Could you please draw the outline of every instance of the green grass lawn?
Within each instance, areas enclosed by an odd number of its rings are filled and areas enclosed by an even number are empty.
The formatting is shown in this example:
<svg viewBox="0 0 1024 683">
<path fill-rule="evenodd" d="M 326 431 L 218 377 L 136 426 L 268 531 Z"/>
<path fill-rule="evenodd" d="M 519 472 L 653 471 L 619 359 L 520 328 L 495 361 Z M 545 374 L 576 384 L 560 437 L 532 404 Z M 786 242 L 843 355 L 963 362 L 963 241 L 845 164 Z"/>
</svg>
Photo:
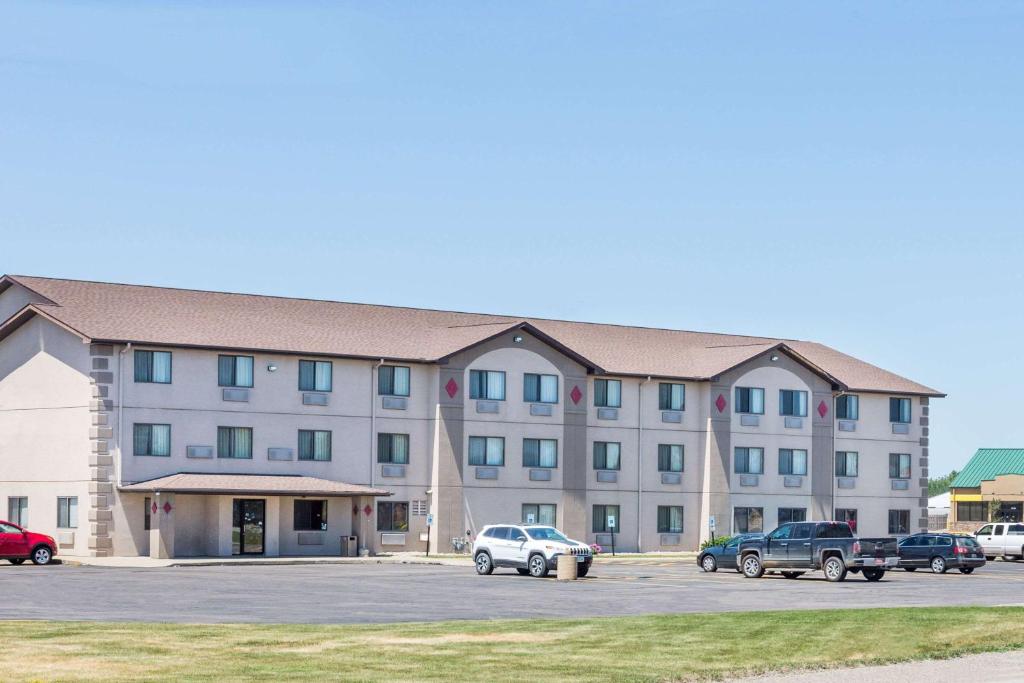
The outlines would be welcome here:
<svg viewBox="0 0 1024 683">
<path fill-rule="evenodd" d="M 0 680 L 167 680 L 182 681 L 270 679 L 278 680 L 325 679 L 352 681 L 656 681 L 697 680 L 782 669 L 880 663 L 1024 647 L 1024 608 L 904 608 L 894 609 L 763 612 L 553 620 L 425 623 L 367 626 L 256 625 L 207 625 L 18 621 L 0 622 Z"/>
</svg>

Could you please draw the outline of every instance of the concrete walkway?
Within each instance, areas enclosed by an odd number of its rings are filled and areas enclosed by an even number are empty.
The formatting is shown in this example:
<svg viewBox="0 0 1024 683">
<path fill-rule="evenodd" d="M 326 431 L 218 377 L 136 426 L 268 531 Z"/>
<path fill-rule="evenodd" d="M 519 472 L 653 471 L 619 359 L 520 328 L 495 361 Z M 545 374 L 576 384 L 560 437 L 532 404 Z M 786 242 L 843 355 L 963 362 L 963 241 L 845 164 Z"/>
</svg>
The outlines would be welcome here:
<svg viewBox="0 0 1024 683">
<path fill-rule="evenodd" d="M 876 683 L 881 680 L 890 683 L 916 683 L 927 681 L 981 680 L 987 683 L 1004 683 L 1024 681 L 1024 651 L 1011 651 L 980 654 L 945 660 L 932 660 L 890 665 L 821 670 L 791 674 L 782 674 L 730 680 L 745 683 Z"/>
</svg>

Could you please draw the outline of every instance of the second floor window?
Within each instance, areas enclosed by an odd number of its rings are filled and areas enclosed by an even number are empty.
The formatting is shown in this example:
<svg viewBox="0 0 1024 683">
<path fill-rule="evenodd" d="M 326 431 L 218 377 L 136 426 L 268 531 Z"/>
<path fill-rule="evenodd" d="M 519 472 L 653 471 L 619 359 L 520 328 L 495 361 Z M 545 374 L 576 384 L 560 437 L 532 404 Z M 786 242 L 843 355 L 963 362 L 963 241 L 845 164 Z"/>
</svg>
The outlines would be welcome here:
<svg viewBox="0 0 1024 683">
<path fill-rule="evenodd" d="M 859 397 L 855 395 L 841 395 L 836 400 L 836 407 L 837 419 L 850 420 L 859 420 Z"/>
<path fill-rule="evenodd" d="M 410 394 L 410 368 L 402 366 L 392 366 L 384 365 L 379 367 L 378 372 L 378 394 L 384 396 L 389 396 L 408 397 Z"/>
<path fill-rule="evenodd" d="M 890 422 L 894 423 L 909 424 L 911 421 L 911 402 L 909 398 L 890 398 Z"/>
<path fill-rule="evenodd" d="M 594 383 L 594 403 L 595 407 L 602 407 L 617 408 L 621 407 L 621 381 L 609 379 L 596 379 Z"/>
<path fill-rule="evenodd" d="M 684 410 L 685 404 L 685 385 L 676 383 L 659 383 L 659 410 L 666 411 L 680 411 Z"/>
<path fill-rule="evenodd" d="M 909 479 L 911 476 L 911 454 L 901 454 L 893 453 L 889 455 L 889 477 L 892 479 Z"/>
<path fill-rule="evenodd" d="M 134 355 L 134 382 L 139 383 L 172 383 L 172 352 L 135 350 Z"/>
<path fill-rule="evenodd" d="M 779 395 L 779 414 L 785 416 L 806 417 L 807 413 L 807 392 L 796 390 L 780 390 Z"/>
<path fill-rule="evenodd" d="M 859 455 L 857 452 L 848 452 L 840 451 L 836 453 L 835 472 L 836 476 L 843 477 L 858 477 Z"/>
<path fill-rule="evenodd" d="M 764 414 L 764 388 L 738 387 L 735 390 L 735 409 L 737 413 L 754 414 Z"/>
<path fill-rule="evenodd" d="M 330 461 L 332 457 L 332 431 L 314 430 L 298 430 L 298 460 L 315 461 Z"/>
<path fill-rule="evenodd" d="M 805 476 L 807 473 L 807 450 L 783 449 L 779 449 L 779 474 L 784 475 Z"/>
<path fill-rule="evenodd" d="M 299 360 L 299 391 L 332 392 L 332 385 L 333 365 L 331 361 Z"/>
<path fill-rule="evenodd" d="M 551 439 L 523 439 L 523 466 L 537 468 L 557 468 L 557 440 Z"/>
<path fill-rule="evenodd" d="M 496 400 L 505 400 L 505 372 L 501 371 L 470 370 L 470 399 Z"/>
<path fill-rule="evenodd" d="M 593 448 L 593 466 L 595 470 L 619 470 L 621 466 L 620 453 L 621 455 L 621 444 L 617 442 L 595 442 Z"/>
<path fill-rule="evenodd" d="M 549 403 L 554 404 L 558 402 L 558 377 L 554 375 L 525 373 L 524 376 L 524 401 L 532 403 Z"/>
<path fill-rule="evenodd" d="M 217 454 L 218 458 L 237 459 L 252 459 L 252 429 L 247 427 L 218 427 Z"/>
<path fill-rule="evenodd" d="M 488 437 L 470 436 L 469 441 L 469 449 L 468 460 L 470 466 L 504 466 L 505 440 L 501 437 Z"/>
<path fill-rule="evenodd" d="M 739 474 L 763 474 L 763 449 L 750 447 L 736 447 L 734 454 L 734 464 L 735 472 Z"/>
<path fill-rule="evenodd" d="M 683 446 L 678 444 L 658 444 L 658 470 L 661 472 L 682 472 L 684 468 L 683 459 Z"/>
<path fill-rule="evenodd" d="M 253 387 L 253 356 L 219 355 L 218 360 L 218 385 L 224 387 L 230 387 L 249 388 Z"/>
<path fill-rule="evenodd" d="M 657 527 L 658 533 L 682 533 L 683 529 L 683 506 L 657 506 Z"/>
<path fill-rule="evenodd" d="M 391 464 L 409 464 L 409 434 L 387 433 L 378 433 L 377 458 L 378 463 Z"/>
<path fill-rule="evenodd" d="M 170 425 L 164 424 L 135 424 L 133 428 L 133 455 L 138 456 L 170 456 Z"/>
</svg>

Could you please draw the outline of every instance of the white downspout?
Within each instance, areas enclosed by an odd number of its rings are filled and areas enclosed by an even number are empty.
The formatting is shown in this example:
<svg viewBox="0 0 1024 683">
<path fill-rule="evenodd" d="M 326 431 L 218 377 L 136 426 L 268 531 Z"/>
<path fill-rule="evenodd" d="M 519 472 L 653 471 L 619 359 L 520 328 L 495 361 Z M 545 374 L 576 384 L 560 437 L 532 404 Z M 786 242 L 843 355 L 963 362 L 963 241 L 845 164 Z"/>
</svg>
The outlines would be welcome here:
<svg viewBox="0 0 1024 683">
<path fill-rule="evenodd" d="M 642 518 L 643 484 L 643 421 L 644 417 L 643 406 L 643 387 L 651 381 L 651 377 L 649 375 L 645 380 L 640 383 L 638 387 L 638 448 L 637 452 L 638 458 L 638 513 L 637 517 L 638 523 L 637 545 L 638 547 L 637 552 L 642 552 L 642 538 L 643 522 Z"/>
<path fill-rule="evenodd" d="M 123 379 L 123 361 L 125 354 L 132 348 L 132 343 L 129 341 L 119 353 L 118 358 L 118 369 L 117 400 L 118 402 L 117 425 L 118 457 L 115 464 L 117 488 L 120 489 L 123 483 L 123 460 L 124 454 L 123 441 L 123 426 L 124 422 L 123 415 L 124 408 L 123 389 L 124 384 Z"/>
<path fill-rule="evenodd" d="M 379 368 L 384 364 L 385 360 L 382 357 L 371 369 L 370 398 L 370 450 L 371 470 L 369 479 L 371 488 L 375 485 L 376 464 L 376 442 L 375 419 L 376 414 L 375 385 Z"/>
</svg>

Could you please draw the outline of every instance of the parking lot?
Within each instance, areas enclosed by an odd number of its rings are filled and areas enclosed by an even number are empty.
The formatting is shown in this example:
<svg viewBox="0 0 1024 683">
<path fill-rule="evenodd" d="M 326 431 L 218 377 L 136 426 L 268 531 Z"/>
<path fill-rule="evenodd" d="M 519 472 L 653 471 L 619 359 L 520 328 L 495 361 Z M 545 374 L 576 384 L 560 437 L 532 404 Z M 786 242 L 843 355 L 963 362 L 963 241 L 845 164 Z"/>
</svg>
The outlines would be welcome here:
<svg viewBox="0 0 1024 683">
<path fill-rule="evenodd" d="M 469 619 L 630 615 L 656 613 L 871 607 L 1024 604 L 1024 563 L 992 562 L 971 575 L 889 572 L 880 583 L 869 583 L 856 574 L 839 584 L 828 583 L 819 572 L 792 581 L 773 574 L 758 580 L 745 579 L 731 570 L 705 575 L 693 563 L 644 561 L 636 563 L 596 563 L 589 578 L 569 583 L 520 576 L 511 570 L 498 570 L 493 576 L 477 576 L 471 567 L 420 565 L 318 565 L 176 567 L 153 569 L 106 568 L 53 565 L 46 567 L 2 565 L 0 573 L 4 596 L 0 610 L 0 619 L 58 619 L 119 621 L 218 622 L 367 623 Z"/>
</svg>

